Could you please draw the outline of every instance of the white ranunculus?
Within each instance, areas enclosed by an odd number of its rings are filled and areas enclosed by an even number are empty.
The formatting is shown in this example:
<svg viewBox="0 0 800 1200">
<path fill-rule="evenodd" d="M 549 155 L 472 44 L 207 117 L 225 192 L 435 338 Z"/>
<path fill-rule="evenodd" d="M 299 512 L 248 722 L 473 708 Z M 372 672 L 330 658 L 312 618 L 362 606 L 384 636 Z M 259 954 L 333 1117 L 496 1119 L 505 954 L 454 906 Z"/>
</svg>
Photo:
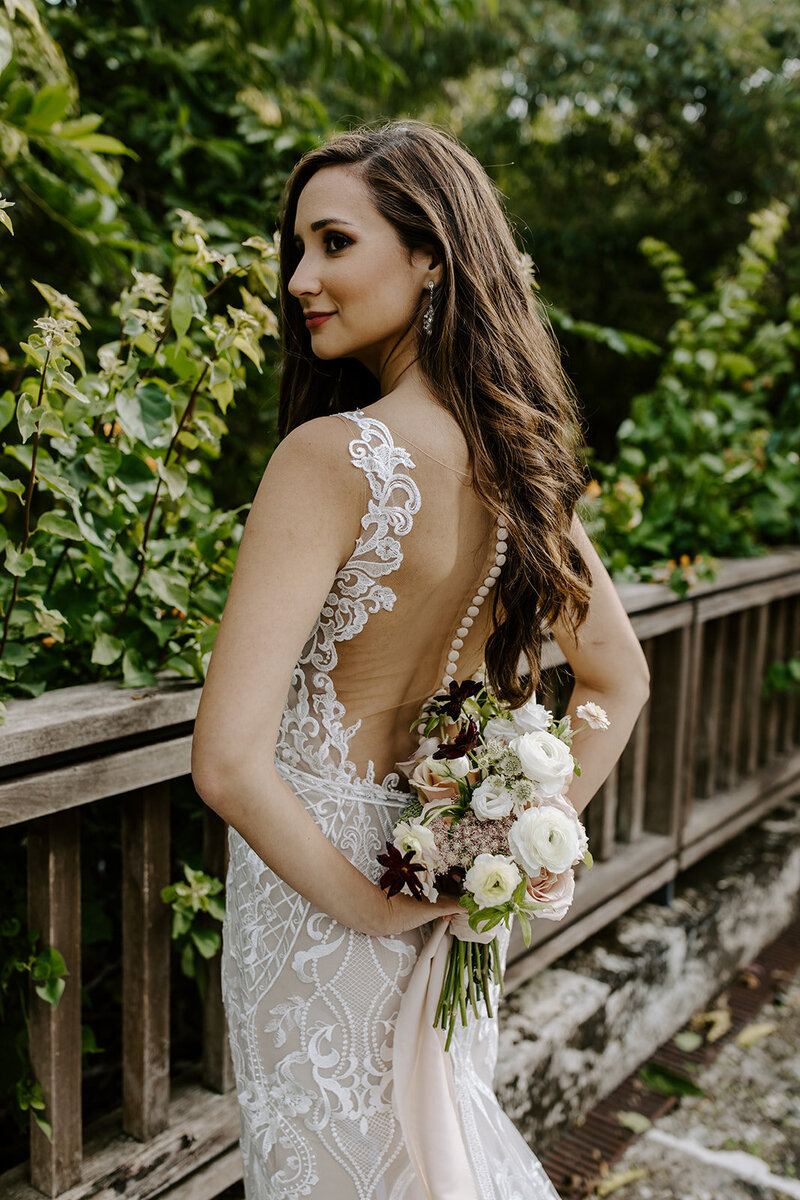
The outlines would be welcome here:
<svg viewBox="0 0 800 1200">
<path fill-rule="evenodd" d="M 477 817 L 481 820 L 495 820 L 509 815 L 512 811 L 514 800 L 512 793 L 505 785 L 502 777 L 491 775 L 475 788 L 471 797 L 471 807 Z"/>
<path fill-rule="evenodd" d="M 394 829 L 393 838 L 395 847 L 403 853 L 413 852 L 416 861 L 420 861 L 433 868 L 438 862 L 438 851 L 434 835 L 430 828 L 415 821 L 399 821 Z"/>
<path fill-rule="evenodd" d="M 515 728 L 513 722 L 503 717 L 496 716 L 487 720 L 482 732 L 484 742 L 488 741 L 490 738 L 494 738 L 501 742 L 505 745 L 522 731 Z"/>
<path fill-rule="evenodd" d="M 516 753 L 520 761 L 523 774 L 534 784 L 537 794 L 544 797 L 561 793 L 574 768 L 574 761 L 568 747 L 561 739 L 543 730 L 538 730 L 523 734 L 512 741 L 509 748 Z"/>
<path fill-rule="evenodd" d="M 547 730 L 549 723 L 552 718 L 552 713 L 532 698 L 519 708 L 511 711 L 513 727 L 518 735 L 541 730 Z"/>
<path fill-rule="evenodd" d="M 537 876 L 543 866 L 556 874 L 566 870 L 580 857 L 577 822 L 561 809 L 547 804 L 543 804 L 524 811 L 511 827 L 508 837 L 510 850 L 514 858 L 529 876 Z"/>
<path fill-rule="evenodd" d="M 483 853 L 478 855 L 465 877 L 464 886 L 474 897 L 478 905 L 483 908 L 500 905 L 510 900 L 522 877 L 516 864 L 510 856 Z"/>
</svg>

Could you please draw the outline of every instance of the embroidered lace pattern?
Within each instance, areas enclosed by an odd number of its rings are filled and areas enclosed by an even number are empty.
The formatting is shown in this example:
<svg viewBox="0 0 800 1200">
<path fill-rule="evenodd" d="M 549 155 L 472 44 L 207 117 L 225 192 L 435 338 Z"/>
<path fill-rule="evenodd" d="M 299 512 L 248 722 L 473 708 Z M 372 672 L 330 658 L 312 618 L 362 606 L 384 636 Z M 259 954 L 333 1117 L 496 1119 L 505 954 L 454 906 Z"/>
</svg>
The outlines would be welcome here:
<svg viewBox="0 0 800 1200">
<path fill-rule="evenodd" d="M 431 925 L 396 936 L 370 937 L 335 921 L 286 885 L 232 827 L 222 957 L 222 984 L 239 1105 L 246 1200 L 425 1200 L 426 1195 L 409 1159 L 392 1106 L 391 1050 L 395 1021 L 404 986 Z M 363 778 L 348 757 L 348 746 L 359 722 L 348 726 L 330 674 L 337 663 L 337 644 L 356 636 L 374 612 L 391 609 L 396 598 L 386 579 L 402 564 L 402 542 L 420 505 L 420 491 L 409 472 L 415 467 L 408 451 L 395 445 L 387 426 L 357 410 L 346 414 L 358 431 L 349 444 L 350 461 L 365 473 L 369 500 L 355 549 L 338 574 L 294 670 L 276 749 L 276 768 L 334 844 L 374 883 L 382 871 L 376 860 L 408 795 L 393 772 L 377 783 L 371 760 Z M 495 1016 L 458 1032 L 452 1049 L 459 1108 L 482 1199 L 491 1200 L 559 1200 L 537 1160 L 500 1108 L 491 1087 L 498 1042 Z M 501 930 L 501 954 L 505 956 L 508 934 Z"/>
</svg>

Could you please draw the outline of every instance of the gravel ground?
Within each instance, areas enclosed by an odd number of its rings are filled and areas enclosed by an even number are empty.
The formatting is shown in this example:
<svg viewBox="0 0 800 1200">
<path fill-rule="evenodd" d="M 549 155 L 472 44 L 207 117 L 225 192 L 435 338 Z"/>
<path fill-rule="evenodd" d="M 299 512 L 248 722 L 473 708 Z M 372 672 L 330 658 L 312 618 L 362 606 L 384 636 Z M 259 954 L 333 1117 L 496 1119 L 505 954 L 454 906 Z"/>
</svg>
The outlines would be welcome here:
<svg viewBox="0 0 800 1200">
<path fill-rule="evenodd" d="M 753 1025 L 775 1027 L 746 1047 L 732 1040 L 693 1078 L 705 1095 L 682 1097 L 679 1103 L 631 1143 L 591 1195 L 599 1198 L 612 1195 L 620 1200 L 800 1200 L 800 970 L 784 986 L 775 1001 L 762 1007 Z M 629 1182 L 622 1182 L 630 1171 Z"/>
</svg>

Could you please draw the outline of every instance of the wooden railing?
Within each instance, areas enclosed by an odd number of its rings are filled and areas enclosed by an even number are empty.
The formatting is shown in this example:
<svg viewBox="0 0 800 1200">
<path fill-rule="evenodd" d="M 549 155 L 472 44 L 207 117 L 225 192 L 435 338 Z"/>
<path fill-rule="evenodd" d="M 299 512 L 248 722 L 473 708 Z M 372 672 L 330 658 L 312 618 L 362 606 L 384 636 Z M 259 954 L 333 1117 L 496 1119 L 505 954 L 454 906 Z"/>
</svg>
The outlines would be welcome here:
<svg viewBox="0 0 800 1200">
<path fill-rule="evenodd" d="M 30 993 L 30 1033 L 33 1068 L 42 1085 L 52 1129 L 52 1143 L 31 1123 L 30 1161 L 0 1176 L 0 1194 L 12 1200 L 34 1200 L 38 1196 L 190 1200 L 210 1200 L 240 1177 L 238 1114 L 215 961 L 202 1012 L 202 1060 L 189 1075 L 170 1077 L 170 919 L 159 890 L 170 881 L 170 786 L 189 774 L 191 734 L 200 688 L 167 678 L 157 686 L 134 691 L 107 684 L 69 688 L 9 704 L 8 722 L 0 730 L 0 827 L 27 822 L 28 923 L 65 956 L 70 976 L 56 1009 Z M 717 847 L 800 787 L 800 705 L 796 697 L 761 698 L 761 683 L 769 663 L 800 653 L 800 550 L 792 548 L 765 557 L 726 563 L 716 584 L 698 586 L 685 601 L 661 586 L 625 585 L 618 589 L 651 665 L 651 695 L 615 770 L 584 812 L 595 864 L 590 872 L 579 866 L 574 905 L 562 923 L 536 922 L 529 951 L 514 932 L 506 978 L 507 992 L 646 896 L 668 887 L 682 869 Z M 122 1083 L 119 1108 L 83 1131 L 81 1118 L 80 807 L 109 798 L 119 801 L 122 835 Z M 570 674 L 554 642 L 546 645 L 546 672 L 538 698 L 561 710 L 571 687 Z M 226 866 L 225 826 L 203 806 L 205 870 L 223 877 Z"/>
</svg>

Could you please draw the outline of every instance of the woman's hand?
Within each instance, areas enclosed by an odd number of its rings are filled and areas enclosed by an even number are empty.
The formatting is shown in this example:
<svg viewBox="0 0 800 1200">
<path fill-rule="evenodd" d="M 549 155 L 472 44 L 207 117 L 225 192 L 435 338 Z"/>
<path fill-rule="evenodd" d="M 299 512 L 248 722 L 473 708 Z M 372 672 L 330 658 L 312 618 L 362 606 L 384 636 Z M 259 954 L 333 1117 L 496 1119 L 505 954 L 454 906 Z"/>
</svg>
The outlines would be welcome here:
<svg viewBox="0 0 800 1200">
<path fill-rule="evenodd" d="M 437 901 L 432 903 L 426 899 L 418 900 L 401 892 L 391 897 L 385 897 L 386 903 L 385 917 L 386 921 L 384 936 L 405 932 L 442 917 L 449 918 L 464 911 L 459 904 L 457 898 L 449 896 L 441 896 Z"/>
</svg>

